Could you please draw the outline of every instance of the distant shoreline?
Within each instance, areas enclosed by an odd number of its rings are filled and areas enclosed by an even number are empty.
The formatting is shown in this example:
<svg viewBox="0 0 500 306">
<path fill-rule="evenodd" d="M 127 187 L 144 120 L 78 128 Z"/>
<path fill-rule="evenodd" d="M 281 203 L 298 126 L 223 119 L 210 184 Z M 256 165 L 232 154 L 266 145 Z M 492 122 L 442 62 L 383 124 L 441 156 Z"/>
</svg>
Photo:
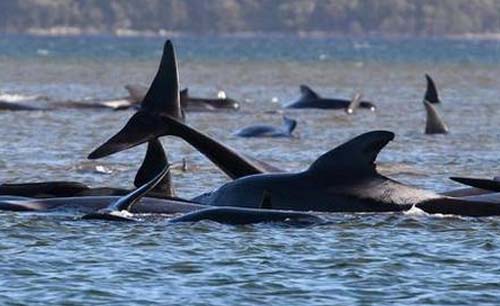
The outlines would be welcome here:
<svg viewBox="0 0 500 306">
<path fill-rule="evenodd" d="M 54 37 L 91 36 L 97 36 L 134 37 L 189 37 L 214 36 L 236 38 L 269 37 L 286 37 L 309 38 L 350 38 L 357 39 L 376 38 L 399 39 L 411 38 L 434 39 L 450 39 L 473 40 L 500 40 L 500 33 L 475 33 L 453 34 L 429 36 L 394 34 L 380 33 L 376 32 L 367 34 L 349 35 L 319 31 L 281 32 L 254 32 L 208 33 L 189 32 L 160 30 L 156 31 L 150 30 L 142 31 L 130 29 L 120 29 L 110 32 L 105 32 L 89 29 L 83 29 L 72 27 L 54 27 L 52 28 L 32 28 L 22 32 L 4 32 L 1 34 L 14 35 L 26 35 Z"/>
</svg>

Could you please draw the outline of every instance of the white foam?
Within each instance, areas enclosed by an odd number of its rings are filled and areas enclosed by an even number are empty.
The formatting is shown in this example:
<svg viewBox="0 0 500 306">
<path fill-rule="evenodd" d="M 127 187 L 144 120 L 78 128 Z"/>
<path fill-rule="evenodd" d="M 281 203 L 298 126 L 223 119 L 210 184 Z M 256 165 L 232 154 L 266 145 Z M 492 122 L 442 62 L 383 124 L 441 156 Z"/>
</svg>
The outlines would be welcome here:
<svg viewBox="0 0 500 306">
<path fill-rule="evenodd" d="M 0 99 L 1 101 L 10 102 L 17 102 L 29 100 L 34 100 L 38 98 L 37 96 L 33 96 L 17 94 L 11 94 L 3 93 L 1 94 L 0 95 Z"/>
</svg>

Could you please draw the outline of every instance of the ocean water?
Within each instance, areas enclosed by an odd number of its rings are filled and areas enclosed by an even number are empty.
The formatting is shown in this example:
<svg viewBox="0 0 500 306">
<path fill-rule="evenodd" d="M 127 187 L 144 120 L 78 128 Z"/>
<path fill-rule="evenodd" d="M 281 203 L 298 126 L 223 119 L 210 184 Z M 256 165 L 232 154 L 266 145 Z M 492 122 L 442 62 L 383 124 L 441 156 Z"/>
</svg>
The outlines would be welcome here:
<svg viewBox="0 0 500 306">
<path fill-rule="evenodd" d="M 355 305 L 410 304 L 433 305 L 498 305 L 500 301 L 500 219 L 430 216 L 423 214 L 328 214 L 328 225 L 297 228 L 274 224 L 231 226 L 208 222 L 172 225 L 164 218 L 131 224 L 85 221 L 70 213 L 23 213 L 1 212 L 0 223 L 0 304 L 124 304 L 259 305 Z M 500 130 L 500 43 L 493 41 L 431 39 L 309 39 L 289 37 L 250 38 L 184 37 L 173 39 L 178 53 L 180 82 L 194 96 L 215 96 L 219 89 L 243 104 L 239 113 L 189 113 L 186 122 L 239 150 L 291 171 L 301 171 L 323 153 L 361 133 L 376 129 L 392 130 L 397 136 L 378 156 L 379 172 L 405 183 L 440 192 L 460 187 L 449 176 L 491 177 L 499 174 Z M 70 37 L 60 38 L 0 35 L 0 99 L 15 101 L 27 96 L 32 104 L 49 104 L 53 101 L 115 98 L 126 95 L 124 84 L 148 84 L 154 76 L 161 53 L 163 38 Z M 56 110 L 28 112 L 0 112 L 0 182 L 17 182 L 52 180 L 75 180 L 94 186 L 130 187 L 145 150 L 143 146 L 97 161 L 85 160 L 88 153 L 117 131 L 131 115 L 132 111 L 86 110 Z M 231 135 L 234 130 L 253 123 L 281 124 L 281 107 L 299 97 L 299 84 L 307 84 L 324 96 L 351 98 L 358 91 L 378 106 L 376 113 L 361 110 L 349 117 L 342 111 L 304 110 L 284 110 L 284 114 L 299 120 L 295 139 L 240 139 Z M 209 161 L 178 138 L 163 138 L 171 162 L 187 159 L 188 171 L 175 168 L 174 177 L 178 194 L 187 198 L 211 190 L 229 180 Z M 449 135 L 424 135 L 425 114 L 422 102 L 426 72 L 435 78 L 443 102 L 439 109 L 451 129 Z"/>
</svg>

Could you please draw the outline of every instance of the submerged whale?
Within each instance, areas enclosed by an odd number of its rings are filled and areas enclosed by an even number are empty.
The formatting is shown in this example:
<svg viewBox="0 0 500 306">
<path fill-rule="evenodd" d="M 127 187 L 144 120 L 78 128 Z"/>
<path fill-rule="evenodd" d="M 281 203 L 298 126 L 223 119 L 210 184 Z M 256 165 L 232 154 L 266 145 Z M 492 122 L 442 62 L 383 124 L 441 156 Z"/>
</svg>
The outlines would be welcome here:
<svg viewBox="0 0 500 306">
<path fill-rule="evenodd" d="M 310 88 L 306 85 L 301 85 L 300 87 L 301 97 L 296 101 L 289 104 L 284 107 L 287 108 L 309 108 L 332 109 L 348 109 L 351 102 L 350 100 L 342 99 L 338 99 L 324 98 Z M 359 108 L 375 111 L 376 109 L 375 105 L 371 102 L 367 101 L 359 101 Z"/>
<path fill-rule="evenodd" d="M 293 119 L 283 116 L 283 126 L 279 127 L 268 125 L 254 125 L 245 127 L 234 132 L 233 135 L 241 137 L 293 137 L 293 132 L 297 125 L 297 121 Z"/>
</svg>

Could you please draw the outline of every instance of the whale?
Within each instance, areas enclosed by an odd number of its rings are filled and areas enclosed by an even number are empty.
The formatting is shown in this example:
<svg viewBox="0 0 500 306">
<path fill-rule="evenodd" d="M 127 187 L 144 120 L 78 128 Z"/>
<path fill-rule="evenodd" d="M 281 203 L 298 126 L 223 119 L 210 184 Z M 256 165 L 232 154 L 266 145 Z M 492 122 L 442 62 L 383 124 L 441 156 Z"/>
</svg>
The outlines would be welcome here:
<svg viewBox="0 0 500 306">
<path fill-rule="evenodd" d="M 423 102 L 426 112 L 426 119 L 425 134 L 447 134 L 449 131 L 447 124 L 444 121 L 442 117 L 435 106 L 431 103 L 425 100 Z"/>
<path fill-rule="evenodd" d="M 300 85 L 301 96 L 298 100 L 288 104 L 284 108 L 295 109 L 309 108 L 330 109 L 347 109 L 351 102 L 351 100 L 343 99 L 324 98 L 314 91 L 307 85 Z M 371 102 L 362 100 L 363 101 L 359 101 L 359 108 L 374 111 L 376 110 L 376 106 Z"/>
<path fill-rule="evenodd" d="M 403 184 L 379 174 L 376 170 L 374 161 L 380 150 L 394 138 L 394 133 L 387 131 L 374 131 L 363 134 L 322 155 L 307 170 L 296 173 L 269 173 L 263 167 L 214 139 L 176 119 L 163 111 L 165 107 L 178 108 L 178 76 L 174 50 L 171 41 L 166 41 L 161 63 L 155 81 L 163 85 L 163 98 L 143 103 L 140 108 L 129 120 L 121 130 L 88 155 L 90 159 L 99 158 L 122 151 L 161 136 L 177 136 L 187 141 L 213 162 L 234 180 L 223 185 L 214 191 L 196 197 L 190 201 L 213 206 L 233 206 L 249 208 L 258 208 L 260 202 L 259 197 L 266 189 L 273 193 L 273 207 L 280 210 L 305 210 L 337 212 L 358 212 L 403 211 L 415 207 L 425 209 L 433 213 L 439 212 L 442 203 L 443 212 L 474 216 L 493 215 L 500 212 L 499 206 L 475 200 L 449 197 Z M 171 88 L 170 97 L 166 88 Z"/>
<path fill-rule="evenodd" d="M 88 159 L 98 159 L 149 141 L 149 140 L 163 136 L 175 136 L 183 139 L 201 152 L 228 176 L 233 179 L 257 173 L 280 172 L 278 168 L 241 153 L 193 128 L 183 122 L 184 112 L 180 104 L 179 81 L 176 57 L 174 48 L 170 40 L 167 40 L 164 45 L 162 56 L 158 70 L 145 98 L 136 112 L 119 132 L 89 154 Z"/>
<path fill-rule="evenodd" d="M 169 223 L 192 222 L 197 222 L 205 220 L 214 221 L 220 223 L 236 225 L 249 224 L 265 222 L 282 222 L 297 225 L 308 225 L 323 222 L 322 219 L 311 214 L 289 211 L 284 211 L 272 210 L 270 196 L 267 192 L 263 197 L 262 202 L 259 209 L 250 209 L 235 207 L 218 207 L 204 208 L 187 213 L 181 216 L 171 219 Z M 164 177 L 169 171 L 169 166 L 167 166 L 154 178 L 140 187 L 115 201 L 107 207 L 85 215 L 81 219 L 95 219 L 115 221 L 135 221 L 130 211 L 133 206 L 147 193 L 155 187 Z"/>
<path fill-rule="evenodd" d="M 31 106 L 26 104 L 15 102 L 0 101 L 0 111 L 40 111 L 47 110 L 49 109 L 39 107 Z"/>
<path fill-rule="evenodd" d="M 260 125 L 253 125 L 242 128 L 233 133 L 234 136 L 243 137 L 293 137 L 293 132 L 296 128 L 297 122 L 296 120 L 283 116 L 283 126 L 279 127 L 268 125 L 258 124 Z"/>
<path fill-rule="evenodd" d="M 427 86 L 426 87 L 426 91 L 424 97 L 424 101 L 427 101 L 432 104 L 437 104 L 441 103 L 436 85 L 432 78 L 431 78 L 429 74 L 425 74 L 426 82 Z"/>
<path fill-rule="evenodd" d="M 240 103 L 232 98 L 228 98 L 224 92 L 220 91 L 217 98 L 208 98 L 194 97 L 190 96 L 188 88 L 184 88 L 180 93 L 180 99 L 181 105 L 184 110 L 188 112 L 218 111 L 221 110 L 236 111 L 240 109 Z"/>
<path fill-rule="evenodd" d="M 82 183 L 69 181 L 49 181 L 45 182 L 21 183 L 8 183 L 0 184 L 0 196 L 5 195 L 26 197 L 39 198 L 69 197 L 88 196 L 102 196 L 125 195 L 131 191 L 127 189 L 108 187 L 90 187 Z M 151 139 L 148 143 L 146 154 L 140 167 L 137 172 L 134 181 L 136 187 L 141 186 L 152 178 L 164 167 L 169 164 L 166 155 L 162 146 L 158 139 Z M 169 171 L 165 176 L 147 196 L 158 198 L 176 198 L 171 176 Z"/>
</svg>

